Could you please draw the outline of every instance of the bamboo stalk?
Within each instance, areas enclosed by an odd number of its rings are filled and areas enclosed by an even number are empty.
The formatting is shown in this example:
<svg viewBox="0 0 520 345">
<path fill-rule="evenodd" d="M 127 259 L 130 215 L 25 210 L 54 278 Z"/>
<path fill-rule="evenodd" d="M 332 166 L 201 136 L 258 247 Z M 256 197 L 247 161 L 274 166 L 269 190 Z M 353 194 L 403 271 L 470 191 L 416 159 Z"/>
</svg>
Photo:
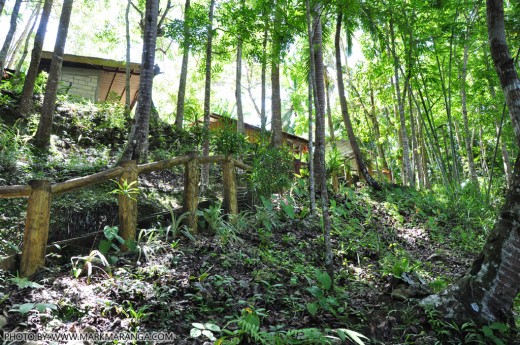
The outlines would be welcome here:
<svg viewBox="0 0 520 345">
<path fill-rule="evenodd" d="M 181 156 L 170 159 L 146 164 L 138 165 L 138 175 L 149 173 L 153 171 L 168 169 L 173 167 L 177 165 L 186 164 L 189 160 L 189 156 Z"/>
<path fill-rule="evenodd" d="M 30 186 L 24 185 L 14 185 L 12 186 L 0 186 L 0 198 L 10 198 L 29 197 L 31 193 L 32 190 Z"/>
<path fill-rule="evenodd" d="M 45 265 L 45 258 L 50 219 L 50 209 L 52 194 L 50 181 L 46 180 L 35 180 L 28 182 L 32 190 L 28 200 L 27 214 L 26 218 L 23 245 L 20 267 L 20 274 L 24 277 L 30 276 L 36 272 Z"/>
<path fill-rule="evenodd" d="M 101 172 L 87 176 L 73 179 L 60 183 L 52 185 L 52 194 L 58 194 L 66 192 L 106 181 L 112 179 L 119 177 L 123 171 L 123 167 L 116 167 L 111 169 Z"/>
</svg>

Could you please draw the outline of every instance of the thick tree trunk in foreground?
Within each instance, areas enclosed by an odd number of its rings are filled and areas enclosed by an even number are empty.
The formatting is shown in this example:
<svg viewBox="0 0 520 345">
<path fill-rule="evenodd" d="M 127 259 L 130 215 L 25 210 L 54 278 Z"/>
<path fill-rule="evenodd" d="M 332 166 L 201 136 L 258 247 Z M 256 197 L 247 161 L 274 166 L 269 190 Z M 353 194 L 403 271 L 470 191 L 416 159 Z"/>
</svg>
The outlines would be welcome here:
<svg viewBox="0 0 520 345">
<path fill-rule="evenodd" d="M 62 9 L 54 51 L 52 59 L 43 103 L 41 112 L 41 116 L 38 128 L 34 138 L 34 146 L 43 151 L 47 151 L 50 145 L 50 141 L 53 118 L 56 103 L 58 84 L 60 79 L 63 57 L 73 4 L 73 0 L 64 0 Z"/>
<path fill-rule="evenodd" d="M 342 14 L 340 11 L 337 16 L 335 41 L 336 66 L 338 89 L 339 95 L 342 115 L 352 149 L 359 169 L 358 173 L 362 174 L 368 184 L 373 188 L 377 190 L 381 190 L 381 186 L 379 184 L 370 174 L 362 158 L 360 150 L 355 137 L 348 110 L 347 102 L 345 97 L 345 93 L 343 79 L 341 59 L 341 55 L 340 40 L 341 36 Z"/>
<path fill-rule="evenodd" d="M 2 80 L 3 74 L 3 70 L 5 66 L 6 59 L 8 51 L 13 39 L 16 30 L 17 24 L 18 15 L 22 0 L 16 0 L 11 16 L 10 22 L 10 26 L 6 37 L 1 50 L 0 51 L 0 81 Z"/>
<path fill-rule="evenodd" d="M 39 25 L 35 37 L 33 47 L 31 54 L 31 61 L 26 76 L 20 100 L 19 112 L 22 116 L 26 116 L 32 109 L 33 103 L 32 99 L 33 95 L 35 82 L 41 57 L 47 26 L 52 8 L 53 0 L 45 0 Z"/>
<path fill-rule="evenodd" d="M 135 120 L 129 135 L 128 141 L 120 161 L 130 160 L 134 160 L 138 162 L 142 162 L 146 161 L 148 150 L 148 139 L 152 102 L 153 79 L 155 75 L 155 50 L 156 46 L 159 0 L 146 0 L 146 13 L 144 17 L 144 26 L 143 45 L 141 69 L 139 91 L 135 115 Z"/>
<path fill-rule="evenodd" d="M 188 69 L 189 54 L 190 42 L 190 33 L 188 25 L 190 6 L 190 0 L 186 0 L 185 4 L 184 13 L 183 52 L 183 56 L 181 66 L 181 72 L 180 76 L 178 94 L 177 100 L 176 117 L 175 124 L 178 129 L 182 129 L 183 127 L 184 115 L 185 99 L 187 79 Z"/>
<path fill-rule="evenodd" d="M 520 291 L 520 157 L 517 157 L 513 179 L 506 196 L 505 203 L 501 210 L 498 220 L 481 253 L 468 273 L 458 282 L 439 295 L 430 296 L 424 300 L 422 304 L 433 304 L 447 318 L 453 318 L 462 322 L 471 319 L 480 323 L 488 323 L 498 321 L 514 324 L 512 309 L 513 301 Z M 517 142 L 520 143 L 520 82 L 515 69 L 513 60 L 509 54 L 506 42 L 504 23 L 503 0 L 487 0 L 488 35 L 493 59 L 508 106 Z"/>
</svg>

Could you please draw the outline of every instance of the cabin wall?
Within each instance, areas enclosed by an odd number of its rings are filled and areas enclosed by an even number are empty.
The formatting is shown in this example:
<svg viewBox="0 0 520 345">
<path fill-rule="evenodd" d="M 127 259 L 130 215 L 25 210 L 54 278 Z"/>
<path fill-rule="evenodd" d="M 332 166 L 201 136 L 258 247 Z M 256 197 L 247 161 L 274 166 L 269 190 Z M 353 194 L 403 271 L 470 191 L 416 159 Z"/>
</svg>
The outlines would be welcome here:
<svg viewBox="0 0 520 345">
<path fill-rule="evenodd" d="M 94 101 L 96 101 L 98 96 L 98 83 L 100 76 L 100 71 L 79 68 L 67 67 L 63 67 L 60 78 L 60 84 L 57 92 L 70 95 Z"/>
</svg>

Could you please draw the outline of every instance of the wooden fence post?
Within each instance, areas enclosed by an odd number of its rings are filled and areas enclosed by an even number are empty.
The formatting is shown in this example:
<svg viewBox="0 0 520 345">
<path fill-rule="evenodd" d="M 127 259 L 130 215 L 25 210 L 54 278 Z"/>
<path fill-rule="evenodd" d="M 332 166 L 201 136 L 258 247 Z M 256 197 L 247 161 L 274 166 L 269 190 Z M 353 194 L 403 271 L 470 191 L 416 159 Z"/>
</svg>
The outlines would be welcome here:
<svg viewBox="0 0 520 345">
<path fill-rule="evenodd" d="M 227 156 L 224 160 L 222 164 L 223 174 L 223 186 L 224 190 L 223 195 L 224 209 L 227 214 L 232 217 L 238 214 L 237 192 L 236 185 L 236 175 L 234 163 L 230 156 Z"/>
<path fill-rule="evenodd" d="M 125 241 L 130 240 L 135 240 L 137 225 L 137 203 L 136 199 L 137 195 L 133 195 L 131 198 L 123 194 L 118 194 L 119 214 L 119 234 Z M 130 186 L 133 188 L 137 188 L 138 174 L 136 161 L 130 160 L 121 162 L 120 166 L 124 169 L 119 179 L 119 183 L 123 186 L 124 184 L 129 185 L 133 182 L 137 182 Z M 122 245 L 120 250 L 125 251 L 128 249 L 126 245 Z"/>
<path fill-rule="evenodd" d="M 20 267 L 20 276 L 25 277 L 30 276 L 45 265 L 45 256 L 48 237 L 50 218 L 50 210 L 52 194 L 50 181 L 46 180 L 34 180 L 29 182 L 29 186 L 33 189 L 28 199 L 28 205 L 25 225 L 23 245 Z"/>
<path fill-rule="evenodd" d="M 193 234 L 198 234 L 197 217 L 196 211 L 198 205 L 199 183 L 200 175 L 199 171 L 198 156 L 199 155 L 198 151 L 192 151 L 188 153 L 190 160 L 185 164 L 184 185 L 183 212 L 188 212 L 187 226 Z"/>
</svg>

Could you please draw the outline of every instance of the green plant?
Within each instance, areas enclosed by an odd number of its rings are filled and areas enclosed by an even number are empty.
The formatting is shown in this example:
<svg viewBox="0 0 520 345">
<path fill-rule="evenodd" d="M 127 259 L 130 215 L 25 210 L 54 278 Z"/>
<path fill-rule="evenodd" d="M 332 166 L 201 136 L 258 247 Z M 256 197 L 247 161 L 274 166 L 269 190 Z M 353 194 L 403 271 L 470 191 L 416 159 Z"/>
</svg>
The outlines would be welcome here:
<svg viewBox="0 0 520 345">
<path fill-rule="evenodd" d="M 321 308 L 335 315 L 336 315 L 336 307 L 339 307 L 339 302 L 335 297 L 330 295 L 332 287 L 332 281 L 330 277 L 327 272 L 323 272 L 319 270 L 315 270 L 315 275 L 316 279 L 319 283 L 319 285 L 313 285 L 309 279 L 308 279 L 310 287 L 309 286 L 306 290 L 314 297 L 315 301 L 306 304 L 307 311 L 314 317 L 318 312 Z"/>
<path fill-rule="evenodd" d="M 28 287 L 37 289 L 38 288 L 43 288 L 43 285 L 30 281 L 25 277 L 21 277 L 17 276 L 9 279 L 10 282 L 16 285 L 19 289 L 23 289 Z"/>
<path fill-rule="evenodd" d="M 132 187 L 136 185 L 137 185 L 137 181 L 134 181 L 130 183 L 129 184 L 127 180 L 123 180 L 121 184 L 116 180 L 112 180 L 117 186 L 118 187 L 108 193 L 111 193 L 109 194 L 121 195 L 125 196 L 130 199 L 136 201 L 136 197 L 139 192 L 139 188 L 137 187 Z"/>
<path fill-rule="evenodd" d="M 273 203 L 271 198 L 266 198 L 262 196 L 260 198 L 262 205 L 255 205 L 256 210 L 255 217 L 259 225 L 266 229 L 267 231 L 271 232 L 272 230 L 281 226 L 281 221 L 280 223 L 278 212 L 276 212 L 274 203 Z"/>
<path fill-rule="evenodd" d="M 214 152 L 217 153 L 227 155 L 241 155 L 246 154 L 249 147 L 246 137 L 241 133 L 237 132 L 232 120 L 222 116 L 222 126 L 218 128 L 212 132 L 211 140 L 211 144 Z"/>
<path fill-rule="evenodd" d="M 132 320 L 132 325 L 134 328 L 138 326 L 142 321 L 146 320 L 151 313 L 146 311 L 151 307 L 149 305 L 145 305 L 141 307 L 136 310 L 133 304 L 129 301 L 125 301 L 124 306 L 124 308 L 122 308 L 122 313 L 128 317 Z"/>
<path fill-rule="evenodd" d="M 45 312 L 47 310 L 57 310 L 57 306 L 55 304 L 49 303 L 26 303 L 22 304 L 14 304 L 13 307 L 8 311 L 19 313 L 23 315 L 28 313 L 32 310 L 36 310 L 41 313 Z"/>
<path fill-rule="evenodd" d="M 197 338 L 203 335 L 212 341 L 216 341 L 217 340 L 215 336 L 214 337 L 214 332 L 221 332 L 221 330 L 219 326 L 215 324 L 211 323 L 192 323 L 193 328 L 191 329 L 190 333 L 190 337 L 195 338 Z"/>
<path fill-rule="evenodd" d="M 112 276 L 111 268 L 109 263 L 105 257 L 100 251 L 96 250 L 92 250 L 89 255 L 85 256 L 77 256 L 71 257 L 72 269 L 73 274 L 75 278 L 77 278 L 86 271 L 87 279 L 87 284 L 89 284 L 93 272 L 93 268 L 97 268 L 99 269 L 110 277 Z M 104 266 L 107 271 L 105 271 L 100 267 L 94 264 L 100 264 Z"/>
<path fill-rule="evenodd" d="M 182 214 L 177 217 L 174 211 L 172 206 L 170 206 L 169 209 L 171 217 L 171 221 L 170 225 L 167 226 L 165 234 L 165 240 L 168 241 L 168 237 L 171 232 L 172 238 L 173 239 L 175 239 L 179 234 L 180 233 L 184 231 L 188 231 L 186 225 L 182 224 L 183 220 L 188 217 L 189 213 L 187 212 L 186 212 Z"/>
<path fill-rule="evenodd" d="M 276 148 L 272 147 L 266 142 L 262 142 L 257 145 L 253 151 L 253 161 L 252 163 L 253 171 L 249 176 L 252 188 L 258 196 L 262 196 L 269 199 L 273 193 L 280 193 L 289 188 L 291 184 L 294 172 L 293 161 L 293 156 L 289 148 L 285 147 Z"/>
</svg>

